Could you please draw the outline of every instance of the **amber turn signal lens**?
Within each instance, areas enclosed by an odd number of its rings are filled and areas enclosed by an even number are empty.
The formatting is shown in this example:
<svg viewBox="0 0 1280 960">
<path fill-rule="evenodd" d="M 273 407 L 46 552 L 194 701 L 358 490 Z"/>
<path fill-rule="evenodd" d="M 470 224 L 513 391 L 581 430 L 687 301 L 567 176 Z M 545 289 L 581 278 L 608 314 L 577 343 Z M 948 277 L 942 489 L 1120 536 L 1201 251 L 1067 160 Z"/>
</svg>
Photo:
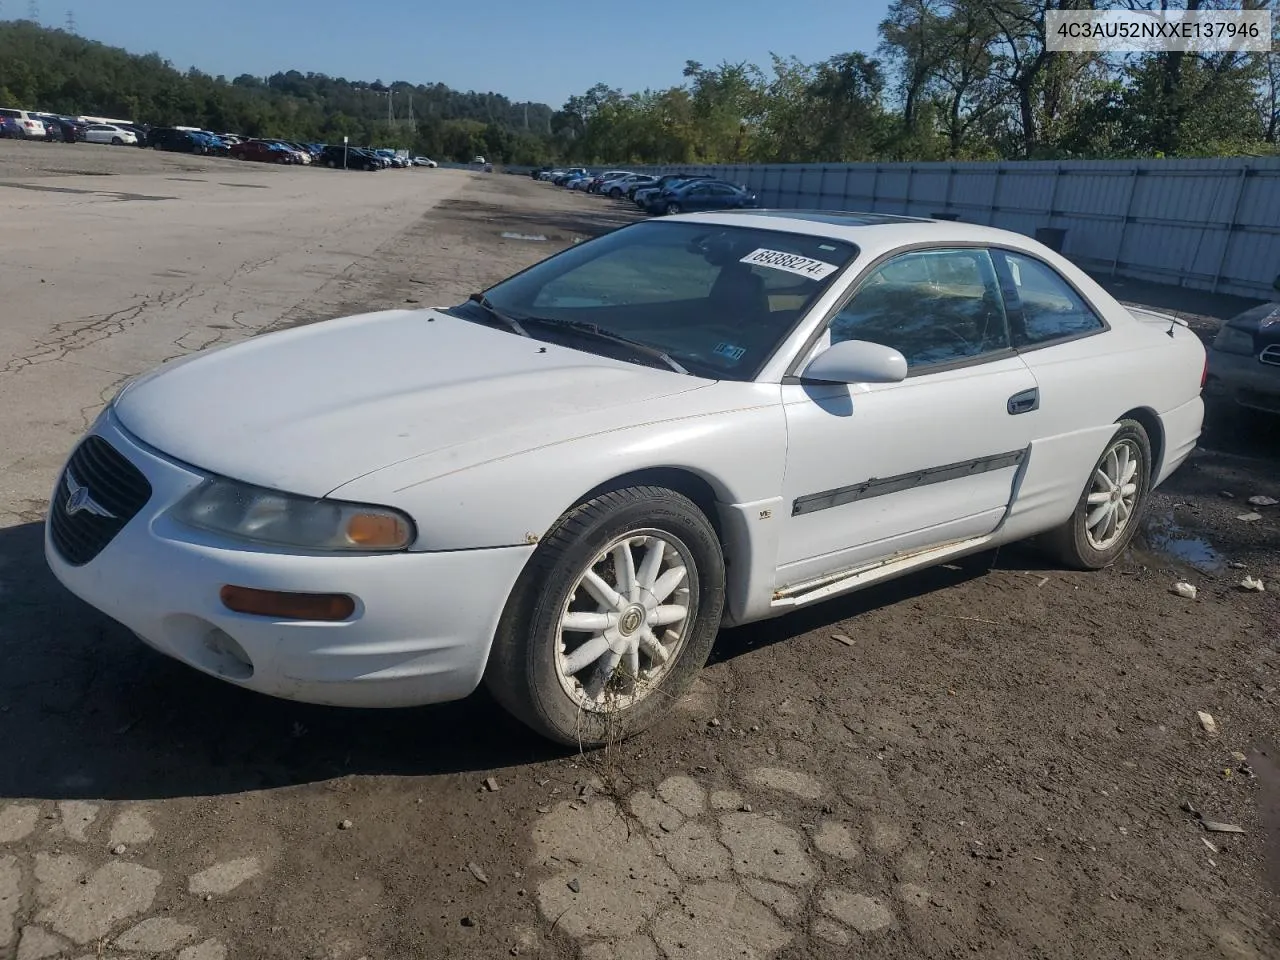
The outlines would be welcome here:
<svg viewBox="0 0 1280 960">
<path fill-rule="evenodd" d="M 269 591 L 231 585 L 226 585 L 219 591 L 223 605 L 235 612 L 272 618 L 319 621 L 340 621 L 348 619 L 355 611 L 355 602 L 352 597 L 342 594 L 317 594 Z"/>
<path fill-rule="evenodd" d="M 352 543 L 369 548 L 395 548 L 407 546 L 410 536 L 408 526 L 397 517 L 388 514 L 356 513 L 347 520 L 346 536 Z"/>
</svg>

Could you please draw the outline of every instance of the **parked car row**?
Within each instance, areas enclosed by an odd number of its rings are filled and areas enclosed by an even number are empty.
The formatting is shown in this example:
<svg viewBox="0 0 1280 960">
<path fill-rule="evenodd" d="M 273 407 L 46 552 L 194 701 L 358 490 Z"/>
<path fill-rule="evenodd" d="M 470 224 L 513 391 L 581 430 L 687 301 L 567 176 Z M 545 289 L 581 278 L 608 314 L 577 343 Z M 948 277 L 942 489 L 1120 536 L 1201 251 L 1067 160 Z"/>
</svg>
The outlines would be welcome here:
<svg viewBox="0 0 1280 960">
<path fill-rule="evenodd" d="M 536 169 L 530 176 L 569 190 L 603 195 L 615 200 L 630 202 L 651 215 L 669 215 L 702 210 L 727 210 L 754 207 L 758 201 L 756 193 L 747 186 L 707 175 L 679 174 L 649 175 L 623 170 L 609 170 L 593 173 L 582 167 L 564 169 Z"/>
<path fill-rule="evenodd" d="M 194 127 L 152 127 L 119 121 L 101 122 L 85 117 L 75 117 L 0 107 L 0 137 L 74 143 L 80 142 L 142 147 L 165 151 L 227 157 L 238 160 L 301 165 L 319 164 L 331 168 L 374 170 L 415 166 L 434 168 L 437 162 L 424 156 L 405 157 L 392 149 L 304 142 L 274 138 L 252 138 L 232 133 L 218 133 Z"/>
</svg>

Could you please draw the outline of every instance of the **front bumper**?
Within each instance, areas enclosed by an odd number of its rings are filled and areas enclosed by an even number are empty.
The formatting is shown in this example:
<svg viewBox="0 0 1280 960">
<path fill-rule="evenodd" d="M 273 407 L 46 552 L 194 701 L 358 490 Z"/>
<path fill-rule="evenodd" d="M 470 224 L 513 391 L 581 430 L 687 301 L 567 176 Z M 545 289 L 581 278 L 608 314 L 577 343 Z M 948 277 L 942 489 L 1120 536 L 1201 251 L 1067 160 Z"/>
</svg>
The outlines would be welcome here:
<svg viewBox="0 0 1280 960">
<path fill-rule="evenodd" d="M 79 567 L 66 562 L 53 543 L 46 523 L 45 553 L 53 573 L 70 591 L 137 634 L 148 645 L 203 672 L 268 695 L 305 702 L 354 707 L 400 707 L 455 700 L 469 695 L 480 682 L 501 611 L 533 546 L 438 553 L 417 552 L 382 555 L 300 555 L 232 541 L 182 527 L 167 517 L 167 510 L 205 478 L 199 471 L 167 458 L 134 439 L 109 412 L 91 429 L 145 474 L 153 490 L 151 498 L 94 559 Z M 356 611 L 348 621 L 333 623 L 290 621 L 235 613 L 222 606 L 218 592 L 226 583 L 266 590 L 348 594 L 356 598 Z"/>
<path fill-rule="evenodd" d="M 1207 397 L 1226 399 L 1244 407 L 1274 414 L 1280 415 L 1280 366 L 1261 363 L 1256 356 L 1237 355 L 1210 349 L 1208 375 L 1205 391 Z"/>
</svg>

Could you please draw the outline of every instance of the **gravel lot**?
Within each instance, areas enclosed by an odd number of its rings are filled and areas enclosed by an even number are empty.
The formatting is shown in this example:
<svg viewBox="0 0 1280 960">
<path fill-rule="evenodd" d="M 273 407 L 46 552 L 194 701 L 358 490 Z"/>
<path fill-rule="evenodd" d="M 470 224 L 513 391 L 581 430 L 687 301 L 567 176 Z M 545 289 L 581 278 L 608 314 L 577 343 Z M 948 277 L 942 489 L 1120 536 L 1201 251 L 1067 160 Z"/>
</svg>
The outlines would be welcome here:
<svg viewBox="0 0 1280 960">
<path fill-rule="evenodd" d="M 117 382 L 163 359 L 272 328 L 365 309 L 450 302 L 551 252 L 629 220 L 617 206 L 515 177 L 415 170 L 363 174 L 274 168 L 135 150 L 0 142 L 0 266 L 5 308 L 0 334 L 0 857 L 0 958 L 159 956 L 173 958 L 641 958 L 1280 957 L 1280 507 L 1243 523 L 1250 495 L 1280 496 L 1280 447 L 1275 430 L 1223 417 L 1198 453 L 1155 498 L 1144 544 L 1102 574 L 1063 573 L 1026 548 L 978 556 L 766 624 L 723 632 L 703 680 L 660 730 L 587 758 L 556 751 L 507 719 L 484 695 L 433 709 L 355 713 L 284 703 L 243 692 L 154 654 L 58 588 L 42 562 L 40 523 L 60 460 Z M 1235 304 L 1177 299 L 1206 332 Z M 1120 295 L 1154 303 L 1169 292 L 1125 284 Z M 1209 834 L 1189 808 L 1246 832 Z M 1262 577 L 1270 592 L 1250 595 L 1235 586 L 1246 572 Z M 1184 577 L 1200 588 L 1195 602 L 1169 592 Z M 1201 729 L 1199 710 L 1216 718 L 1216 736 Z"/>
</svg>

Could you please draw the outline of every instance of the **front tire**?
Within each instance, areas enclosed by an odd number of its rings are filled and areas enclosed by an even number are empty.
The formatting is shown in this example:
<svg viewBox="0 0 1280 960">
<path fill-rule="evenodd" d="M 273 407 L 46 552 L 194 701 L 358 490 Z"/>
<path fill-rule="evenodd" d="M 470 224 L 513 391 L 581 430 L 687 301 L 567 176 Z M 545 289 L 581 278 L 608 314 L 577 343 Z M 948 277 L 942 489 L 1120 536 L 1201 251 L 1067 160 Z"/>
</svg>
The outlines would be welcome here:
<svg viewBox="0 0 1280 960">
<path fill-rule="evenodd" d="M 1150 492 L 1152 461 L 1150 440 L 1142 424 L 1124 419 L 1092 471 L 1071 518 L 1063 525 L 1045 536 L 1045 544 L 1056 559 L 1072 569 L 1097 570 L 1113 564 L 1128 546 L 1136 532 Z"/>
<path fill-rule="evenodd" d="M 665 205 L 665 211 L 666 215 L 677 215 L 681 212 L 681 208 L 679 204 L 675 202 L 670 202 Z"/>
<path fill-rule="evenodd" d="M 708 518 L 686 496 L 667 488 L 640 486 L 606 492 L 571 509 L 543 539 L 517 583 L 498 627 L 484 682 L 499 703 L 542 736 L 562 744 L 590 748 L 625 739 L 654 725 L 689 687 L 706 662 L 720 625 L 725 599 L 724 561 L 718 537 Z"/>
</svg>

